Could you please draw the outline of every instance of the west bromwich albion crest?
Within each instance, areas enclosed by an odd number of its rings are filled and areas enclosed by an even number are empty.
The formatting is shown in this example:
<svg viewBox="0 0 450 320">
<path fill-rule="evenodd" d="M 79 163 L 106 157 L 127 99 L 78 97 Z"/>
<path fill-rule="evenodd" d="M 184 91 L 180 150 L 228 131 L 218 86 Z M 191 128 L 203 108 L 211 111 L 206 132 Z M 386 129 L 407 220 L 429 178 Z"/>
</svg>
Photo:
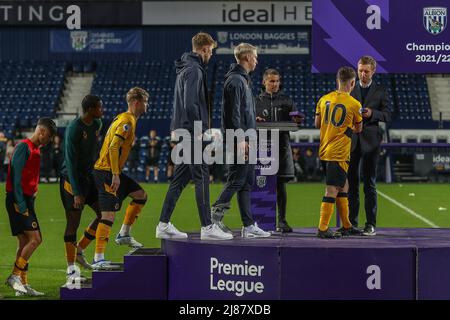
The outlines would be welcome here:
<svg viewBox="0 0 450 320">
<path fill-rule="evenodd" d="M 266 176 L 258 176 L 256 177 L 257 181 L 257 186 L 260 188 L 264 188 L 266 185 Z"/>
<path fill-rule="evenodd" d="M 423 9 L 423 23 L 426 30 L 430 33 L 434 35 L 440 34 L 446 28 L 447 22 L 447 8 L 441 7 L 427 7 Z"/>
<path fill-rule="evenodd" d="M 72 48 L 76 50 L 77 51 L 81 51 L 87 47 L 87 44 L 88 32 L 84 31 L 71 31 L 70 34 L 72 42 Z"/>
<path fill-rule="evenodd" d="M 228 32 L 224 31 L 218 31 L 217 34 L 219 43 L 223 43 L 222 44 L 227 42 L 228 38 Z"/>
</svg>

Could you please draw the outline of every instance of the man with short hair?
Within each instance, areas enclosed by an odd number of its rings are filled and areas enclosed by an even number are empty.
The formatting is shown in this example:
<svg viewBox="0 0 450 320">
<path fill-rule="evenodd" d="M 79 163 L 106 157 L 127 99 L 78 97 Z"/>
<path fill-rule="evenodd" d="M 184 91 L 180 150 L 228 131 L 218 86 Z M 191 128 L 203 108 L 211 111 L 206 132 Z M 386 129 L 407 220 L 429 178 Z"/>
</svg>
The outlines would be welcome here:
<svg viewBox="0 0 450 320">
<path fill-rule="evenodd" d="M 242 43 L 234 48 L 234 55 L 237 63 L 230 66 L 230 70 L 225 76 L 225 81 L 223 89 L 222 112 L 222 126 L 223 136 L 226 137 L 225 133 L 227 129 L 231 129 L 235 130 L 242 129 L 244 132 L 249 129 L 256 130 L 256 119 L 255 102 L 251 88 L 251 79 L 249 73 L 255 70 L 257 63 L 257 48 L 250 44 L 246 43 Z M 227 181 L 221 194 L 211 209 L 212 215 L 212 221 L 220 226 L 223 231 L 231 233 L 230 229 L 224 225 L 222 221 L 226 210 L 230 208 L 230 202 L 235 193 L 237 193 L 239 207 L 241 218 L 243 225 L 241 232 L 242 237 L 251 238 L 269 237 L 270 233 L 259 228 L 250 211 L 250 193 L 255 177 L 255 165 L 249 163 L 248 155 L 249 151 L 249 145 L 248 141 L 240 141 L 234 148 L 238 155 L 245 156 L 245 164 L 234 163 L 229 166 Z"/>
<path fill-rule="evenodd" d="M 94 166 L 94 178 L 99 194 L 99 205 L 102 216 L 96 231 L 96 244 L 94 261 L 92 265 L 93 269 L 111 269 L 111 262 L 105 259 L 104 255 L 116 212 L 120 211 L 123 200 L 129 196 L 132 200 L 127 207 L 122 226 L 115 240 L 116 244 L 129 246 L 133 248 L 139 248 L 143 246 L 130 235 L 131 226 L 133 225 L 147 200 L 147 194 L 138 183 L 122 172 L 126 162 L 135 138 L 136 124 L 139 117 L 147 111 L 149 93 L 142 88 L 134 87 L 127 92 L 126 99 L 128 106 L 128 111 L 120 114 L 114 118 L 106 134 L 99 157 Z"/>
<path fill-rule="evenodd" d="M 277 70 L 272 68 L 265 71 L 263 77 L 263 83 L 265 91 L 256 97 L 256 109 L 257 121 L 266 122 L 264 121 L 277 122 L 283 121 L 288 122 L 293 121 L 289 113 L 296 110 L 294 104 L 291 98 L 280 91 L 280 75 Z M 278 148 L 279 146 L 279 169 L 277 173 L 277 206 L 278 216 L 277 231 L 284 233 L 288 233 L 293 231 L 286 219 L 287 194 L 286 189 L 286 183 L 295 178 L 294 165 L 290 143 L 290 136 L 288 131 L 281 131 L 279 135 Z M 297 123 L 301 122 L 301 117 L 294 117 Z"/>
<path fill-rule="evenodd" d="M 350 67 L 343 67 L 338 70 L 337 76 L 338 90 L 331 92 L 320 98 L 316 108 L 315 123 L 316 128 L 320 129 L 320 143 L 319 154 L 324 170 L 326 178 L 326 186 L 325 195 L 322 200 L 320 212 L 320 222 L 317 237 L 322 238 L 338 238 L 342 236 L 358 235 L 362 234 L 358 229 L 353 227 L 349 220 L 349 213 L 347 193 L 348 189 L 347 173 L 350 156 L 351 137 L 353 132 L 358 133 L 362 130 L 361 104 L 349 94 L 355 85 L 356 72 Z M 334 211 L 335 203 L 339 215 L 343 225 L 337 232 L 332 232 L 328 226 L 332 215 Z"/>
<path fill-rule="evenodd" d="M 361 133 L 356 133 L 352 135 L 352 141 L 350 163 L 348 172 L 349 192 L 350 220 L 354 226 L 358 226 L 358 219 L 360 200 L 359 192 L 360 176 L 360 162 L 364 173 L 363 177 L 365 201 L 366 222 L 363 235 L 372 236 L 376 235 L 377 197 L 376 185 L 377 167 L 380 151 L 380 146 L 382 139 L 382 133 L 379 127 L 379 122 L 389 123 L 391 119 L 391 113 L 388 106 L 388 95 L 385 88 L 375 83 L 372 78 L 376 70 L 376 60 L 370 56 L 362 56 L 358 62 L 358 76 L 359 80 L 350 94 L 363 105 L 363 110 L 362 114 L 363 120 L 363 128 Z"/>
<path fill-rule="evenodd" d="M 202 136 L 198 137 L 194 136 L 194 122 L 201 122 L 203 133 L 210 128 L 208 93 L 205 67 L 212 55 L 212 50 L 216 47 L 216 43 L 209 34 L 201 32 L 192 37 L 192 52 L 186 53 L 175 63 L 177 75 L 174 94 L 174 100 L 171 130 L 184 129 L 189 132 L 189 141 L 182 141 L 192 145 L 191 151 L 195 152 L 194 139 L 202 140 Z M 170 221 L 173 212 L 180 195 L 191 179 L 194 181 L 197 206 L 201 224 L 201 232 L 200 239 L 205 240 L 224 240 L 231 239 L 232 235 L 225 233 L 216 225 L 211 222 L 209 191 L 209 172 L 208 165 L 203 162 L 203 151 L 200 157 L 202 163 L 194 163 L 194 156 L 190 155 L 190 163 L 177 164 L 165 198 L 160 217 L 160 221 L 156 228 L 156 238 L 166 239 L 187 238 L 187 234 L 178 230 Z"/>
<path fill-rule="evenodd" d="M 13 152 L 8 169 L 6 188 L 6 208 L 8 213 L 12 233 L 18 240 L 18 247 L 13 271 L 6 281 L 7 285 L 16 291 L 16 296 L 24 295 L 29 296 L 42 296 L 44 294 L 33 289 L 28 283 L 28 263 L 33 253 L 42 242 L 42 238 L 38 221 L 34 206 L 35 198 L 37 193 L 38 187 L 40 167 L 40 148 L 50 142 L 56 133 L 56 124 L 49 118 L 40 118 L 33 134 L 29 139 L 24 139 L 17 144 Z"/>
<path fill-rule="evenodd" d="M 64 235 L 65 249 L 67 265 L 67 278 L 74 281 L 80 275 L 74 267 L 75 261 L 87 269 L 91 269 L 90 264 L 86 260 L 83 253 L 84 249 L 94 240 L 98 224 L 101 218 L 101 214 L 98 202 L 98 193 L 96 188 L 92 171 L 95 163 L 97 152 L 97 141 L 102 125 L 101 119 L 102 113 L 102 101 L 98 96 L 92 95 L 86 95 L 82 101 L 82 108 L 83 114 L 70 122 L 66 129 L 64 139 L 63 163 L 61 167 L 60 184 L 60 196 L 65 209 L 66 219 L 66 227 Z M 77 232 L 80 222 L 83 209 L 85 204 L 89 205 L 97 215 L 85 230 L 83 236 L 77 244 Z"/>
</svg>

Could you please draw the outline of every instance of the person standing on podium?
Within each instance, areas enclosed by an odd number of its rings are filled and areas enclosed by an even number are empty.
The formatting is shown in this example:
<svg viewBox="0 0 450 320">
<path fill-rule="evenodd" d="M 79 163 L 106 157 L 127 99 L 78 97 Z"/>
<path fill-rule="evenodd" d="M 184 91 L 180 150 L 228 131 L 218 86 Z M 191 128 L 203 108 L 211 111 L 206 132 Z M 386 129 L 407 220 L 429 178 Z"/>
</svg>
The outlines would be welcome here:
<svg viewBox="0 0 450 320">
<path fill-rule="evenodd" d="M 285 122 L 292 121 L 290 112 L 296 111 L 294 103 L 291 98 L 280 91 L 280 73 L 275 69 L 268 69 L 264 72 L 263 79 L 263 83 L 265 91 L 256 97 L 256 113 L 258 122 Z M 278 216 L 277 231 L 284 233 L 288 233 L 293 231 L 286 219 L 287 194 L 286 189 L 286 183 L 295 178 L 294 165 L 290 143 L 290 136 L 288 131 L 281 131 L 279 135 L 279 169 L 277 175 L 277 208 Z M 298 123 L 302 121 L 300 117 L 293 118 Z"/>
</svg>

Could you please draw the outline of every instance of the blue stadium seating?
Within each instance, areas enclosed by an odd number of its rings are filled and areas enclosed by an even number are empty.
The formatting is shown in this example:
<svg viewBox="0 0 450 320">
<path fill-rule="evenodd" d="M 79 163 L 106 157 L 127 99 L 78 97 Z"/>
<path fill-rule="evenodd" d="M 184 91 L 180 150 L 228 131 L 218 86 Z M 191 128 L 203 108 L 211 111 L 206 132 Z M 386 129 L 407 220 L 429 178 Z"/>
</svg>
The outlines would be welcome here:
<svg viewBox="0 0 450 320">
<path fill-rule="evenodd" d="M 13 61 L 0 61 L 0 101 L 2 101 L 2 105 L 0 109 L 0 118 L 3 124 L 3 129 L 7 137 L 13 137 L 16 128 L 27 128 L 36 124 L 38 118 L 44 116 L 55 117 L 56 109 L 64 84 L 64 75 L 66 68 L 66 62 Z"/>
</svg>

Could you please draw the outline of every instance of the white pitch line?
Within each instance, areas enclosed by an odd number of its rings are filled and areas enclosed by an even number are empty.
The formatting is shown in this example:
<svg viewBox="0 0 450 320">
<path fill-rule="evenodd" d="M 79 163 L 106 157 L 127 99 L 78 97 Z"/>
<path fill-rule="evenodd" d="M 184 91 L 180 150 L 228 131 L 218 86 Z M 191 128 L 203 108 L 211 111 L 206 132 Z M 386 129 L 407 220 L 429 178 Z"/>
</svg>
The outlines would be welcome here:
<svg viewBox="0 0 450 320">
<path fill-rule="evenodd" d="M 440 228 L 440 227 L 416 212 L 409 208 L 392 198 L 382 192 L 378 190 L 377 189 L 377 193 L 380 194 L 380 195 L 393 203 L 407 212 L 411 215 L 422 221 L 428 225 L 434 228 Z"/>
</svg>

